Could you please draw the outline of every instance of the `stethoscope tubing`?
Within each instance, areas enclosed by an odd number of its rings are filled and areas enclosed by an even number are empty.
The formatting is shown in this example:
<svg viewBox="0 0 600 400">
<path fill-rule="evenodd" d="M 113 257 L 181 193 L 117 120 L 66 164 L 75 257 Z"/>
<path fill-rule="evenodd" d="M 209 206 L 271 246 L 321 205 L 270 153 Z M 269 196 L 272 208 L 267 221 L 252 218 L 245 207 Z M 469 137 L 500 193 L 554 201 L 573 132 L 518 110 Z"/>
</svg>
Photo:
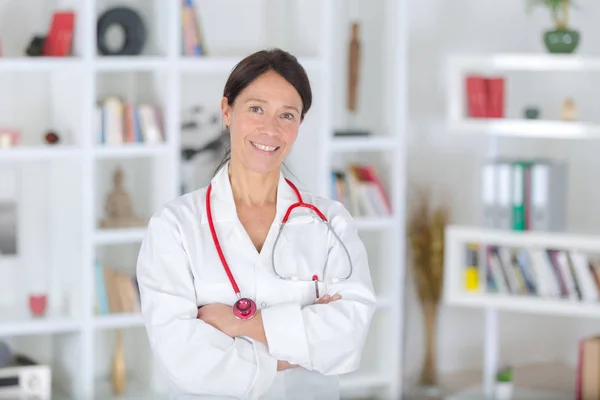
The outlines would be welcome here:
<svg viewBox="0 0 600 400">
<path fill-rule="evenodd" d="M 353 263 L 349 251 L 337 233 L 333 228 L 328 220 L 320 217 L 320 221 L 325 224 L 329 232 L 333 234 L 335 238 L 342 247 L 347 258 L 348 259 L 349 271 L 346 276 L 339 278 L 335 278 L 336 281 L 341 281 L 349 279 L 352 275 L 353 271 Z M 273 272 L 279 279 L 286 280 L 301 280 L 299 278 L 283 276 L 278 273 L 275 264 L 275 252 L 274 250 L 276 247 L 284 227 L 287 222 L 281 222 L 281 224 L 274 242 L 273 249 L 271 253 L 271 263 Z M 328 265 L 327 261 L 331 248 L 329 248 L 325 264 L 323 268 L 321 279 L 317 280 L 321 282 L 325 281 L 326 272 Z M 297 203 L 292 206 L 311 206 L 310 204 L 302 203 Z M 310 281 L 314 281 L 314 279 L 310 279 Z M 309 281 L 309 278 L 304 280 Z"/>
</svg>

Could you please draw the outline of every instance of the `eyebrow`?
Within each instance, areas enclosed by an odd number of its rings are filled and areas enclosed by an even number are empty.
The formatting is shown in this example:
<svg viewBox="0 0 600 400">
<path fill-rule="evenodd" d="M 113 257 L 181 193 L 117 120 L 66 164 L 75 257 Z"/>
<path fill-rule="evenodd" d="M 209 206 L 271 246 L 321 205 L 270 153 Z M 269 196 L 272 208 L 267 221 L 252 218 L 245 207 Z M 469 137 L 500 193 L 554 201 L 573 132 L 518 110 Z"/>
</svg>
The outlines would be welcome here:
<svg viewBox="0 0 600 400">
<path fill-rule="evenodd" d="M 246 100 L 245 103 L 252 102 L 257 102 L 265 104 L 269 103 L 268 102 L 264 100 L 257 98 L 250 98 Z M 295 110 L 299 115 L 300 113 L 300 112 L 298 108 L 294 106 L 289 105 L 285 105 L 284 108 L 289 109 Z"/>
</svg>

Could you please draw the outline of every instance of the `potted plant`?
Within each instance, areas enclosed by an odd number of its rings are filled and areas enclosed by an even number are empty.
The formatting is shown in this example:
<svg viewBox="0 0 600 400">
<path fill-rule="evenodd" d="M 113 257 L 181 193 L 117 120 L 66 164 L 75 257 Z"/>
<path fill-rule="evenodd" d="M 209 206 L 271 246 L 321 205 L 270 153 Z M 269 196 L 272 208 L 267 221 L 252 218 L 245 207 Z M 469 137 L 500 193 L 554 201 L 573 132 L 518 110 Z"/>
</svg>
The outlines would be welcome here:
<svg viewBox="0 0 600 400">
<path fill-rule="evenodd" d="M 496 382 L 494 390 L 494 400 L 508 400 L 512 398 L 513 390 L 513 372 L 511 367 L 506 367 L 497 372 L 496 377 Z"/>
<path fill-rule="evenodd" d="M 409 238 L 410 259 L 412 266 L 412 273 L 422 309 L 425 335 L 425 353 L 419 381 L 419 393 L 431 397 L 442 393 L 438 382 L 437 369 L 437 320 L 442 294 L 444 266 L 444 237 L 445 229 L 450 220 L 450 209 L 446 201 L 439 205 L 434 205 L 430 190 L 423 188 L 415 188 L 409 215 L 407 230 Z"/>
<path fill-rule="evenodd" d="M 544 32 L 543 39 L 545 46 L 550 53 L 571 53 L 575 51 L 580 41 L 580 33 L 574 30 L 569 27 L 569 11 L 573 4 L 572 0 L 528 0 L 530 10 L 537 6 L 543 6 L 549 9 L 554 23 L 554 29 Z"/>
</svg>

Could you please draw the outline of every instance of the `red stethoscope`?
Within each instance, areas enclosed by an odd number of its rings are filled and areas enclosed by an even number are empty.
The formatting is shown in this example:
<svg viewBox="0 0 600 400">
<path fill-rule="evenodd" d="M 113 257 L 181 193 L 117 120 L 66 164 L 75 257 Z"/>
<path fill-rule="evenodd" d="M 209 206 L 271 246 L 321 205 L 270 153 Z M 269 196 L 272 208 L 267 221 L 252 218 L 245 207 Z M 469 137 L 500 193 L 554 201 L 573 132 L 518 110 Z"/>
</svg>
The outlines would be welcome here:
<svg viewBox="0 0 600 400">
<path fill-rule="evenodd" d="M 244 320 L 252 318 L 256 313 L 257 308 L 255 302 L 251 299 L 242 297 L 239 288 L 226 260 L 217 236 L 212 216 L 210 194 L 211 196 L 212 183 L 207 187 L 206 202 L 206 207 L 207 217 L 214 244 L 224 269 L 231 283 L 233 289 L 238 299 L 234 304 L 233 311 L 236 318 Z M 318 215 L 320 219 L 341 245 L 347 257 L 349 265 L 349 272 L 346 276 L 339 278 L 335 278 L 331 281 L 336 282 L 348 279 L 352 274 L 353 267 L 350 255 L 346 247 L 343 242 L 331 226 L 325 215 L 315 206 L 304 202 L 298 188 L 290 181 L 286 178 L 285 180 L 294 191 L 297 197 L 298 201 L 290 206 L 287 210 L 282 220 L 273 248 L 274 250 L 282 231 L 289 218 L 291 213 L 294 209 L 302 207 L 311 210 Z M 279 279 L 299 281 L 306 281 L 309 279 L 303 279 L 296 277 L 286 277 L 279 274 L 275 266 L 273 250 L 272 255 L 272 267 L 275 274 Z M 315 290 L 316 298 L 319 299 L 319 289 L 318 287 L 319 279 L 318 275 L 313 275 L 310 281 L 315 282 Z M 324 278 L 327 264 L 323 267 L 323 273 L 322 277 Z"/>
</svg>

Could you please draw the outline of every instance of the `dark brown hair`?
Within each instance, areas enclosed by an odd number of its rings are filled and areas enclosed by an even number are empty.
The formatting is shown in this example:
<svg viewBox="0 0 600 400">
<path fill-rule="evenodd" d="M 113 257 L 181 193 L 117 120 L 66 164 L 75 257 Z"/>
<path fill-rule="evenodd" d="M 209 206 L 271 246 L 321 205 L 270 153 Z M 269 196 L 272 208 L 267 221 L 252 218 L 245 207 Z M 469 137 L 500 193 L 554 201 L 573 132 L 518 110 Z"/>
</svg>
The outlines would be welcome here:
<svg viewBox="0 0 600 400">
<path fill-rule="evenodd" d="M 228 99 L 228 103 L 231 107 L 240 93 L 252 82 L 257 78 L 268 71 L 273 71 L 277 73 L 292 85 L 298 93 L 302 101 L 301 122 L 312 105 L 312 92 L 309 79 L 304 69 L 295 56 L 281 49 L 275 48 L 276 49 L 262 50 L 254 53 L 246 57 L 237 64 L 232 71 L 224 87 L 223 96 Z M 231 154 L 229 148 L 223 159 L 215 171 L 215 173 L 225 165 L 230 159 Z"/>
</svg>

